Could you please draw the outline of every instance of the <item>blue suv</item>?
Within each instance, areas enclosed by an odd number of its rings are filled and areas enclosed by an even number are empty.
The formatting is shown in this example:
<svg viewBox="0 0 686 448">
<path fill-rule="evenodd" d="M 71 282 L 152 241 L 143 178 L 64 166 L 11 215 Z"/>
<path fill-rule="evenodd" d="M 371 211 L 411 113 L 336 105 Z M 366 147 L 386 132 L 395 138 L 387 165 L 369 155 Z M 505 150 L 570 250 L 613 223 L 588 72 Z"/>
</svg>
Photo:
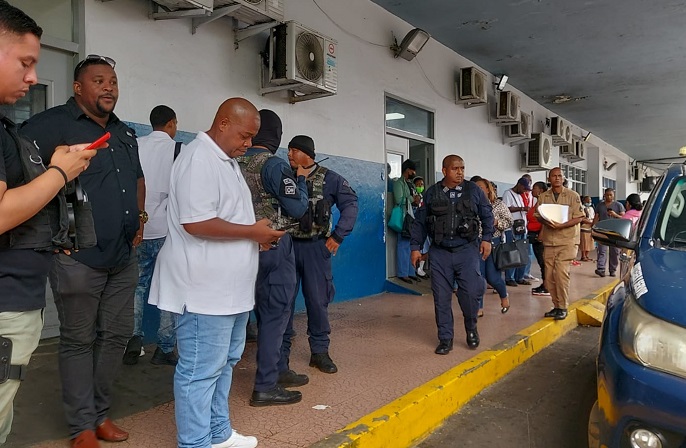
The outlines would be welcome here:
<svg viewBox="0 0 686 448">
<path fill-rule="evenodd" d="M 594 237 L 598 243 L 621 248 L 621 281 L 609 297 L 603 321 L 597 367 L 597 399 L 589 421 L 589 446 L 594 447 L 627 448 L 686 448 L 686 165 L 674 165 L 660 177 L 644 207 L 641 218 L 633 231 L 629 220 L 619 219 L 600 221 L 594 228 Z"/>
</svg>

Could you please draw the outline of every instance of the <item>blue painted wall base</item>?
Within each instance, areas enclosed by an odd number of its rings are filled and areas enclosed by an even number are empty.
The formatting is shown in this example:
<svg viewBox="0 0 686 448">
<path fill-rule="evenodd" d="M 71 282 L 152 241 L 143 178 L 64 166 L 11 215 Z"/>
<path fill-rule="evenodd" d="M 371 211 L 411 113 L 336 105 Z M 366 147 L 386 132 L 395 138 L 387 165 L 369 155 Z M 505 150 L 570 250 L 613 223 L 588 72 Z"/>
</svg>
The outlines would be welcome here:
<svg viewBox="0 0 686 448">
<path fill-rule="evenodd" d="M 318 151 L 326 151 L 326 141 L 316 142 L 317 154 L 316 160 L 321 161 L 321 165 L 334 170 L 345 178 L 358 195 L 359 214 L 353 232 L 344 241 L 332 262 L 334 282 L 336 289 L 335 301 L 344 301 L 373 295 L 390 290 L 386 278 L 386 258 L 384 234 L 385 219 L 384 219 L 386 183 L 385 177 L 386 169 L 385 163 L 377 163 L 336 156 L 328 156 Z M 143 326 L 145 343 L 155 342 L 159 320 L 159 312 L 154 306 L 146 305 Z M 153 129 L 148 125 L 127 122 L 135 131 L 138 136 L 148 135 Z M 195 137 L 194 133 L 179 131 L 175 139 L 188 144 Z M 305 307 L 302 295 L 299 291 L 296 301 L 296 312 L 304 311 Z M 277 151 L 277 156 L 287 159 L 287 149 L 282 148 Z M 339 217 L 338 210 L 333 208 L 334 226 Z M 389 292 L 414 293 L 395 285 L 403 290 Z M 284 136 L 284 141 L 290 137 Z"/>
</svg>

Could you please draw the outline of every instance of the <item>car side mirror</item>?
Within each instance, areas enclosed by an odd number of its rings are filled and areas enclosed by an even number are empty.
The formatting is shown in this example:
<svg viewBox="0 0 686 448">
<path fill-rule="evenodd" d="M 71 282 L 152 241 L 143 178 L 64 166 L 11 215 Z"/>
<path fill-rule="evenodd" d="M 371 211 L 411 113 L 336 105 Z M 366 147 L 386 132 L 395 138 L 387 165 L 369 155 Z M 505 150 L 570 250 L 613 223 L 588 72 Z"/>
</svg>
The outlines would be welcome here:
<svg viewBox="0 0 686 448">
<path fill-rule="evenodd" d="M 593 239 L 600 244 L 610 246 L 624 248 L 634 250 L 636 246 L 636 242 L 631 242 L 630 238 L 632 225 L 632 221 L 628 219 L 609 219 L 600 221 L 592 228 L 593 234 Z"/>
</svg>

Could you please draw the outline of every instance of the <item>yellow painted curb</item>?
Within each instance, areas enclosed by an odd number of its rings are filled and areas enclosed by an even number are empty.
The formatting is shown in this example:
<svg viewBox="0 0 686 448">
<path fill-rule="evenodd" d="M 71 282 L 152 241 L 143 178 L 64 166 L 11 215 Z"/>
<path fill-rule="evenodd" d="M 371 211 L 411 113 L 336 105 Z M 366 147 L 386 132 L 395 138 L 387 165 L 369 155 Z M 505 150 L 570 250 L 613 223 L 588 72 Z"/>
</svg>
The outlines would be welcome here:
<svg viewBox="0 0 686 448">
<path fill-rule="evenodd" d="M 592 312 L 587 307 L 597 310 L 590 302 L 591 298 L 606 301 L 617 282 L 613 282 L 570 306 L 568 319 L 560 321 L 542 320 L 530 326 L 490 349 L 481 353 L 451 369 L 392 402 L 352 423 L 339 431 L 312 445 L 313 448 L 346 448 L 350 447 L 379 448 L 390 448 L 407 447 L 434 430 L 448 417 L 456 412 L 465 404 L 485 388 L 503 378 L 506 374 L 577 326 L 579 314 L 587 315 Z"/>
<path fill-rule="evenodd" d="M 605 309 L 605 305 L 597 301 L 588 301 L 576 309 L 577 320 L 579 325 L 595 326 L 597 327 L 601 326 Z"/>
</svg>

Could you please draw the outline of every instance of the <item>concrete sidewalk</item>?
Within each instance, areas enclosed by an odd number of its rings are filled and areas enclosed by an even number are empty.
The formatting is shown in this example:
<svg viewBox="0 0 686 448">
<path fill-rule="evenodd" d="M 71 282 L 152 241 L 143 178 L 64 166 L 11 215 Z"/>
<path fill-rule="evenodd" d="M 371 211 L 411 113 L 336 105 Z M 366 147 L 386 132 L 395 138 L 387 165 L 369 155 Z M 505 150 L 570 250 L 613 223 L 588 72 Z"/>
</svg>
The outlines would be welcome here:
<svg viewBox="0 0 686 448">
<path fill-rule="evenodd" d="M 504 347 L 516 347 L 516 356 L 501 357 L 509 367 L 478 373 L 484 382 L 477 382 L 458 401 L 467 400 L 533 354 L 576 325 L 576 313 L 548 330 L 522 335 L 521 330 L 538 325 L 546 328 L 550 322 L 540 323 L 543 313 L 551 308 L 550 298 L 530 296 L 530 287 L 509 288 L 511 308 L 506 315 L 501 314 L 498 297 L 487 291 L 485 314 L 479 321 L 481 345 L 478 351 L 467 350 L 459 309 L 455 300 L 456 332 L 455 349 L 447 356 L 438 356 L 432 353 L 437 343 L 432 299 L 430 295 L 386 294 L 330 305 L 332 332 L 331 355 L 340 368 L 338 374 L 328 375 L 308 366 L 309 356 L 304 315 L 297 315 L 295 324 L 298 335 L 294 342 L 291 365 L 295 371 L 310 375 L 310 384 L 302 388 L 303 402 L 291 406 L 256 408 L 248 406 L 254 375 L 255 344 L 249 344 L 235 372 L 231 398 L 232 425 L 241 433 L 258 437 L 260 447 L 307 447 L 319 441 L 322 446 L 337 446 L 355 442 L 359 437 L 350 438 L 350 425 L 357 427 L 360 420 L 390 421 L 377 414 L 380 410 L 430 382 L 435 389 L 437 378 L 467 361 L 474 372 L 490 363 L 475 360 L 481 355 L 491 359 L 494 351 L 504 351 Z M 130 439 L 118 446 L 151 447 L 175 447 L 174 407 L 171 384 L 173 368 L 149 365 L 150 353 L 137 366 L 121 366 L 111 417 L 131 434 Z M 67 434 L 60 402 L 55 340 L 43 343 L 31 363 L 28 377 L 20 390 L 16 402 L 15 423 L 7 446 L 68 447 Z M 593 274 L 594 262 L 572 268 L 572 297 L 579 299 L 608 285 L 612 279 L 600 278 Z M 412 413 L 413 423 L 402 420 L 402 425 L 418 428 L 423 435 L 431 431 L 454 410 L 435 423 L 425 416 L 436 412 L 415 407 Z M 406 446 L 420 436 L 407 434 L 407 440 L 394 437 L 390 444 L 370 437 L 359 446 Z M 428 282 L 422 282 L 419 289 L 427 292 Z M 375 431 L 357 431 L 365 437 Z"/>
</svg>

